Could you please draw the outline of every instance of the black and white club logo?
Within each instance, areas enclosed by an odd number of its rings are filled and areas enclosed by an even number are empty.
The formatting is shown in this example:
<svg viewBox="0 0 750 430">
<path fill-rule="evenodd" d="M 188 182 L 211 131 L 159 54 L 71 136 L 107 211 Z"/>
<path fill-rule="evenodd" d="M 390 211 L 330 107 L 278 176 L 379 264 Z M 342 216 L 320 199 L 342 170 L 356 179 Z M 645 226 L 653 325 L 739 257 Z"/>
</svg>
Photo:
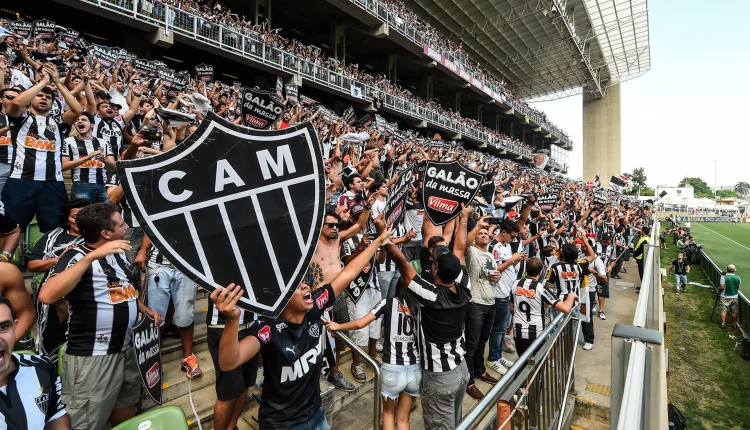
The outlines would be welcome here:
<svg viewBox="0 0 750 430">
<path fill-rule="evenodd" d="M 171 151 L 152 157 L 118 162 L 118 171 L 127 197 L 140 224 L 158 248 L 184 273 L 209 290 L 235 283 L 242 286 L 245 294 L 237 304 L 247 310 L 274 317 L 278 316 L 297 287 L 314 253 L 323 220 L 324 194 L 322 158 L 315 130 L 309 122 L 296 125 L 283 130 L 261 131 L 234 125 L 210 112 L 194 134 Z"/>
<path fill-rule="evenodd" d="M 311 337 L 316 337 L 316 338 L 320 336 L 320 332 L 319 325 L 316 323 L 315 323 L 311 325 L 308 332 Z"/>
</svg>

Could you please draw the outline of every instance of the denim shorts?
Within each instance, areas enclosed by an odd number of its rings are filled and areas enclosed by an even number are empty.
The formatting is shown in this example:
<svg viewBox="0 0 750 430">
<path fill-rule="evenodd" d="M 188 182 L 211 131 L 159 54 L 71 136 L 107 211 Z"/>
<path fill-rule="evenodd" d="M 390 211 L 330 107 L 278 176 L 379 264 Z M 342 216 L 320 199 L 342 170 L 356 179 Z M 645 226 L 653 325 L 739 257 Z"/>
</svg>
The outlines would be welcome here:
<svg viewBox="0 0 750 430">
<path fill-rule="evenodd" d="M 194 321 L 194 312 L 197 289 L 197 284 L 176 269 L 170 266 L 148 264 L 148 306 L 153 310 L 158 312 L 165 318 L 169 306 L 170 296 L 174 306 L 174 314 L 173 321 L 176 326 L 181 328 L 190 326 Z M 158 275 L 159 282 L 155 282 Z"/>
<path fill-rule="evenodd" d="M 381 393 L 383 397 L 396 400 L 401 392 L 405 392 L 412 397 L 418 397 L 420 394 L 420 386 L 422 375 L 421 364 L 405 365 L 395 365 L 383 363 L 381 367 Z"/>
</svg>

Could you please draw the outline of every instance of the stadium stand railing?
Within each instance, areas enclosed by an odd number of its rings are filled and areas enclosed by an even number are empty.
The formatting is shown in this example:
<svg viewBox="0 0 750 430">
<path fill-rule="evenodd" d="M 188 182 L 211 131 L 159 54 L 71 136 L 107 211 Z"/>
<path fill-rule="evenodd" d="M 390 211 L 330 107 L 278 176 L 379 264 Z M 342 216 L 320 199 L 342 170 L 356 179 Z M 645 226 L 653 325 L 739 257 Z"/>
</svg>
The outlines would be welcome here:
<svg viewBox="0 0 750 430">
<path fill-rule="evenodd" d="M 463 137 L 528 158 L 532 158 L 532 150 L 505 139 L 498 139 L 477 127 L 469 124 L 464 120 L 451 117 L 397 95 L 388 93 L 377 87 L 286 52 L 263 42 L 253 35 L 248 35 L 220 24 L 209 21 L 203 17 L 160 3 L 153 3 L 151 8 L 143 8 L 145 3 L 131 0 L 73 0 L 95 6 L 164 30 L 205 44 L 236 55 L 275 71 L 280 71 L 285 76 L 294 75 L 329 89 L 350 98 L 354 88 L 359 88 L 362 102 L 379 102 L 384 108 L 413 120 L 423 121 L 436 128 L 459 134 Z M 557 138 L 566 143 L 570 141 L 560 132 Z M 519 111 L 528 114 L 524 106 L 517 104 Z M 545 122 L 544 127 L 551 131 L 553 126 Z"/>
<path fill-rule="evenodd" d="M 651 231 L 650 244 L 646 246 L 643 258 L 644 267 L 640 290 L 632 325 L 616 324 L 612 336 L 611 371 L 611 429 L 628 430 L 634 429 L 655 430 L 668 428 L 667 417 L 667 387 L 666 383 L 667 353 L 664 343 L 664 332 L 666 321 L 663 304 L 664 291 L 661 282 L 658 215 L 654 214 Z"/>
<path fill-rule="evenodd" d="M 579 319 L 572 314 L 559 313 L 500 380 L 470 412 L 464 416 L 456 430 L 483 430 L 512 428 L 516 429 L 531 428 L 560 430 L 565 422 L 566 412 L 571 413 L 572 401 L 567 394 L 574 393 L 576 347 L 580 332 Z"/>
</svg>

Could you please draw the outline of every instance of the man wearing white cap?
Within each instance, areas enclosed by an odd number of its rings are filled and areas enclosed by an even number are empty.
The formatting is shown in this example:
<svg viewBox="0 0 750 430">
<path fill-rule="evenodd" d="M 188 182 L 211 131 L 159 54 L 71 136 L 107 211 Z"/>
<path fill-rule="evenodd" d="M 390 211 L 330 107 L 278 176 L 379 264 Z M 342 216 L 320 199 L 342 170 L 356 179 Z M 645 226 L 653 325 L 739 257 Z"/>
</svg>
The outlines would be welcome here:
<svg viewBox="0 0 750 430">
<path fill-rule="evenodd" d="M 725 329 L 726 323 L 726 318 L 727 312 L 730 312 L 733 320 L 731 327 L 738 327 L 737 322 L 738 298 L 741 281 L 740 277 L 736 273 L 736 269 L 735 265 L 731 264 L 726 267 L 726 274 L 721 277 L 719 290 L 721 294 L 721 303 L 720 307 L 721 313 L 721 327 Z"/>
</svg>

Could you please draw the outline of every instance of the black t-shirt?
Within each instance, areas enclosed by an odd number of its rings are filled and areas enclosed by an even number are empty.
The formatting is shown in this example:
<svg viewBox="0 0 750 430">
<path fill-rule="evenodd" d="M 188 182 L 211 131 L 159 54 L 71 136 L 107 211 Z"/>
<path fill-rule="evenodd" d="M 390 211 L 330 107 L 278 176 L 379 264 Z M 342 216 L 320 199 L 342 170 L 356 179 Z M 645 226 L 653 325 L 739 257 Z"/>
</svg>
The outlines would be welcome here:
<svg viewBox="0 0 750 430">
<path fill-rule="evenodd" d="M 324 310 L 332 306 L 335 299 L 334 291 L 329 283 L 312 292 L 313 308 L 306 313 L 302 323 L 296 324 L 281 318 L 262 320 L 250 328 L 250 334 L 257 338 L 261 346 L 260 351 L 264 365 L 264 383 L 262 400 L 259 413 L 259 426 L 265 429 L 289 429 L 307 423 L 322 406 L 319 382 L 326 339 L 325 328 L 320 319 Z"/>
<path fill-rule="evenodd" d="M 686 275 L 686 268 L 688 264 L 684 258 L 681 262 L 679 259 L 675 259 L 672 263 L 676 275 Z"/>
</svg>

